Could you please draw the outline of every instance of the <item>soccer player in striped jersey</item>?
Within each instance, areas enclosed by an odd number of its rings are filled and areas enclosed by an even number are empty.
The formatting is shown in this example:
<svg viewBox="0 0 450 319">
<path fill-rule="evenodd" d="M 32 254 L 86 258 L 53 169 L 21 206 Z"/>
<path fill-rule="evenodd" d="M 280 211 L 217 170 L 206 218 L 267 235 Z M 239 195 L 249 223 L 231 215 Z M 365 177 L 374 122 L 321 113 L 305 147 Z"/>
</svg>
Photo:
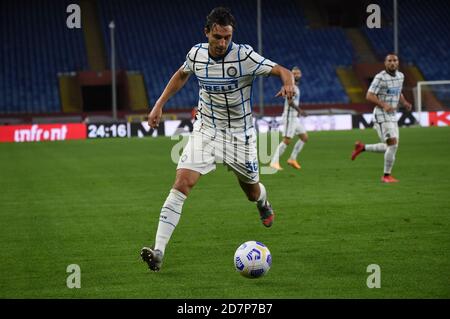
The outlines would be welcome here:
<svg viewBox="0 0 450 319">
<path fill-rule="evenodd" d="M 390 174 L 394 165 L 399 139 L 399 134 L 396 112 L 399 102 L 401 102 L 409 112 L 413 106 L 404 97 L 402 93 L 402 87 L 404 79 L 404 74 L 398 71 L 399 61 L 397 54 L 389 54 L 384 58 L 385 70 L 377 74 L 374 78 L 368 90 L 366 97 L 368 101 L 375 104 L 373 115 L 374 127 L 382 143 L 365 145 L 361 141 L 357 141 L 353 152 L 350 159 L 354 160 L 360 154 L 365 151 L 372 152 L 384 153 L 384 174 L 380 180 L 385 183 L 394 183 L 399 181 Z"/>
<path fill-rule="evenodd" d="M 282 136 L 283 134 L 283 140 L 278 146 L 271 161 L 271 167 L 277 170 L 283 170 L 279 163 L 279 159 L 286 149 L 294 135 L 298 135 L 299 139 L 295 144 L 287 163 L 294 168 L 299 170 L 301 167 L 297 161 L 297 157 L 304 145 L 308 140 L 308 135 L 306 130 L 302 123 L 298 119 L 298 115 L 305 115 L 304 110 L 300 108 L 300 93 L 299 84 L 302 74 L 300 69 L 296 66 L 291 69 L 294 76 L 296 88 L 296 92 L 294 98 L 290 100 L 285 99 L 284 109 L 282 117 L 283 127 Z"/>
<path fill-rule="evenodd" d="M 235 27 L 235 19 L 227 8 L 217 7 L 207 17 L 204 32 L 209 42 L 195 45 L 187 54 L 185 62 L 174 74 L 148 116 L 148 123 L 153 129 L 159 125 L 164 105 L 174 94 L 184 86 L 190 75 L 195 75 L 199 84 L 199 97 L 198 108 L 193 130 L 178 162 L 175 181 L 161 210 L 154 248 L 143 247 L 140 255 L 152 271 L 160 271 L 166 247 L 172 234 L 180 219 L 183 203 L 201 176 L 213 171 L 216 167 L 216 163 L 222 163 L 234 172 L 242 189 L 250 201 L 255 202 L 263 225 L 270 228 L 274 218 L 273 210 L 267 199 L 267 192 L 263 184 L 259 182 L 259 173 L 257 153 L 257 138 L 252 116 L 252 91 L 255 77 L 272 75 L 280 77 L 282 84 L 281 90 L 275 95 L 291 99 L 295 93 L 294 77 L 290 71 L 256 53 L 250 46 L 237 44 L 231 41 Z"/>
</svg>

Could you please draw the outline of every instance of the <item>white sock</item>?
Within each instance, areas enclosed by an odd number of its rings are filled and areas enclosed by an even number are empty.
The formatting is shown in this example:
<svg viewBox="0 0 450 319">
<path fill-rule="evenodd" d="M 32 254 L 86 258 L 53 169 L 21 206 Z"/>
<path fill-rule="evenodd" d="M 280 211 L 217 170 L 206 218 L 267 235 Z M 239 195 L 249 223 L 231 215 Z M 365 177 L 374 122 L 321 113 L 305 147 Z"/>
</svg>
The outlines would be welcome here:
<svg viewBox="0 0 450 319">
<path fill-rule="evenodd" d="M 158 226 L 155 243 L 155 249 L 161 250 L 164 253 L 166 247 L 174 230 L 178 223 L 181 215 L 183 203 L 187 196 L 175 189 L 171 189 L 169 194 L 161 210 L 160 216 L 160 220 Z"/>
<path fill-rule="evenodd" d="M 395 161 L 395 157 L 397 150 L 398 146 L 397 144 L 395 145 L 391 145 L 387 146 L 387 149 L 384 156 L 384 173 L 387 174 L 391 174 L 392 169 Z"/>
<path fill-rule="evenodd" d="M 278 146 L 273 157 L 271 161 L 271 164 L 274 164 L 279 162 L 279 159 L 282 154 L 283 154 L 287 147 L 287 145 L 283 142 L 281 142 Z"/>
<path fill-rule="evenodd" d="M 296 159 L 298 155 L 301 151 L 305 143 L 301 140 L 299 139 L 294 146 L 294 147 L 291 154 L 290 159 L 295 160 L 297 160 Z"/>
<path fill-rule="evenodd" d="M 265 187 L 262 183 L 259 183 L 260 189 L 260 195 L 257 201 L 257 204 L 261 206 L 264 205 L 267 199 L 267 193 Z"/>
<path fill-rule="evenodd" d="M 385 143 L 377 143 L 379 144 L 375 144 L 365 145 L 365 150 L 369 152 L 378 152 L 382 153 L 386 152 L 387 147 Z"/>
</svg>

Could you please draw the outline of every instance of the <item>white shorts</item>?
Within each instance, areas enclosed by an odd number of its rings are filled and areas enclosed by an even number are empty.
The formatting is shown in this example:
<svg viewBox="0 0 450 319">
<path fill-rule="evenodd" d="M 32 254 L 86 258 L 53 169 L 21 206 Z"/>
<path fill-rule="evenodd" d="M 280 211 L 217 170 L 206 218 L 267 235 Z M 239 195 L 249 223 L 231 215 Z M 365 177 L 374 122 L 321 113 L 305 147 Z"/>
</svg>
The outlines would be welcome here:
<svg viewBox="0 0 450 319">
<path fill-rule="evenodd" d="M 378 123 L 374 122 L 374 128 L 377 132 L 381 142 L 385 143 L 387 139 L 392 138 L 396 138 L 398 142 L 399 138 L 399 134 L 398 123 L 396 122 L 386 122 Z"/>
<path fill-rule="evenodd" d="M 305 134 L 307 133 L 305 128 L 303 124 L 301 123 L 297 117 L 296 118 L 292 118 L 286 119 L 283 120 L 283 126 L 282 133 L 283 137 L 293 138 L 296 135 Z"/>
<path fill-rule="evenodd" d="M 189 137 L 189 140 L 184 149 L 178 163 L 177 169 L 188 169 L 196 171 L 204 175 L 216 169 L 216 163 L 222 163 L 227 166 L 229 170 L 233 170 L 234 172 L 241 181 L 248 184 L 254 184 L 259 182 L 259 168 L 257 154 L 257 143 L 256 132 L 253 128 L 243 132 L 226 132 L 221 130 L 205 129 L 194 130 Z"/>
</svg>

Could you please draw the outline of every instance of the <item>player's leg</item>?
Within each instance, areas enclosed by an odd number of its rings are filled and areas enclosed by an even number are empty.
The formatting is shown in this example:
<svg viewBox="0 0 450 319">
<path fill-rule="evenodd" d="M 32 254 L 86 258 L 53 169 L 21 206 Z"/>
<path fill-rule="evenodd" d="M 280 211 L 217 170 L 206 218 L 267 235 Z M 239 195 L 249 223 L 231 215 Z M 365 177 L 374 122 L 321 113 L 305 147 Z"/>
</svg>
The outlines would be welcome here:
<svg viewBox="0 0 450 319">
<path fill-rule="evenodd" d="M 235 143 L 229 143 L 225 146 L 227 150 L 224 155 L 224 164 L 228 166 L 234 172 L 238 179 L 241 187 L 249 200 L 256 203 L 257 208 L 259 212 L 260 218 L 264 226 L 269 227 L 273 224 L 274 214 L 271 206 L 267 199 L 267 192 L 263 184 L 259 182 L 259 166 L 257 154 L 257 148 L 256 133 L 254 129 L 247 143 L 242 142 L 246 140 L 242 138 L 235 140 Z"/>
<path fill-rule="evenodd" d="M 256 203 L 260 216 L 262 222 L 264 226 L 268 227 L 272 226 L 274 218 L 274 213 L 272 208 L 270 204 L 267 199 L 267 192 L 265 187 L 261 182 L 251 184 L 244 181 L 238 176 L 239 184 L 249 200 Z"/>
<path fill-rule="evenodd" d="M 370 152 L 383 153 L 385 152 L 387 147 L 386 143 L 366 144 L 365 144 L 360 141 L 356 141 L 354 149 L 352 153 L 351 158 L 353 160 L 355 160 L 358 155 L 365 151 Z M 379 136 L 381 141 L 384 141 L 383 134 L 384 136 L 382 127 L 380 123 L 374 123 L 374 128 L 377 132 L 378 136 Z"/>
<path fill-rule="evenodd" d="M 201 175 L 199 172 L 188 169 L 177 169 L 175 182 L 166 199 L 161 210 L 159 223 L 156 236 L 155 249 L 161 250 L 164 253 L 166 247 L 173 232 L 179 221 L 181 215 L 184 202 L 192 189 L 198 181 Z"/>
<path fill-rule="evenodd" d="M 144 247 L 141 252 L 141 255 L 143 259 L 148 265 L 151 270 L 155 271 L 159 271 L 161 267 L 164 254 L 167 245 L 180 219 L 184 202 L 188 195 L 199 179 L 201 175 L 199 172 L 188 169 L 178 169 L 176 173 L 176 179 L 161 209 L 159 222 L 156 234 L 155 243 L 153 248 Z"/>
<path fill-rule="evenodd" d="M 299 139 L 296 143 L 287 162 L 290 165 L 294 168 L 299 170 L 301 167 L 297 160 L 298 155 L 302 150 L 309 137 L 306 131 L 303 126 L 299 123 L 298 123 L 296 132 L 298 135 Z"/>
<path fill-rule="evenodd" d="M 194 131 L 191 135 L 188 142 L 183 151 L 183 153 L 179 160 L 177 168 L 175 181 L 160 211 L 160 217 L 157 230 L 154 248 L 144 247 L 141 252 L 142 258 L 148 265 L 151 270 L 156 271 L 160 270 L 164 253 L 167 245 L 180 219 L 184 202 L 192 189 L 199 179 L 201 175 L 206 174 L 215 168 L 214 158 L 211 154 L 210 144 L 211 138 L 206 138 L 199 132 Z"/>
<path fill-rule="evenodd" d="M 386 151 L 384 155 L 384 174 L 382 178 L 382 182 L 389 183 L 398 182 L 398 180 L 394 178 L 391 174 L 395 161 L 396 154 L 398 147 L 398 124 L 394 122 L 388 122 L 383 125 L 386 132 L 385 133 L 386 142 L 387 146 Z"/>
<path fill-rule="evenodd" d="M 291 141 L 291 138 L 286 136 L 284 136 L 283 139 L 278 146 L 271 161 L 270 166 L 278 170 L 282 170 L 282 168 L 279 163 L 279 159 L 285 151 Z"/>
</svg>

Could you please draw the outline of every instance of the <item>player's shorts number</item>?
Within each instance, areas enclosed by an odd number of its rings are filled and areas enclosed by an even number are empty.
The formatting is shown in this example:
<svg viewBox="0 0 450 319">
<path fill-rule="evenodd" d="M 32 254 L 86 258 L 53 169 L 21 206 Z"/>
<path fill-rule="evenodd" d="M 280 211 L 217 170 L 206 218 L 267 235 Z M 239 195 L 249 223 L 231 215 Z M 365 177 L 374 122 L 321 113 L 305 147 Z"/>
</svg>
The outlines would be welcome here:
<svg viewBox="0 0 450 319">
<path fill-rule="evenodd" d="M 246 164 L 247 171 L 250 172 L 254 173 L 258 172 L 258 163 L 256 162 L 247 161 L 245 164 Z"/>
</svg>

